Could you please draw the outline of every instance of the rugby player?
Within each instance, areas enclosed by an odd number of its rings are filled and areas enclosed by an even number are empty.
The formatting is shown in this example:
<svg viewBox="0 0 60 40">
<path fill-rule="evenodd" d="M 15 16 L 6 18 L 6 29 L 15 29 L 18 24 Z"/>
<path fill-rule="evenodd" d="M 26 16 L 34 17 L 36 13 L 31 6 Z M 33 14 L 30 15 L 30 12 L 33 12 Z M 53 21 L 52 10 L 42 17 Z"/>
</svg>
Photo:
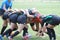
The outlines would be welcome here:
<svg viewBox="0 0 60 40">
<path fill-rule="evenodd" d="M 16 32 L 8 38 L 10 39 L 8 40 L 12 40 L 12 38 L 20 33 L 25 26 L 26 28 L 26 24 L 30 22 L 28 18 L 34 18 L 36 16 L 29 15 L 29 14 L 26 10 L 26 14 L 20 15 L 17 20 L 18 22 L 18 28 Z"/>
<path fill-rule="evenodd" d="M 0 9 L 0 16 L 2 16 L 3 17 L 4 12 L 8 11 L 8 8 L 9 10 L 12 8 L 12 0 L 5 0 L 3 1 Z M 3 26 L 1 30 L 1 35 L 4 31 L 6 29 L 7 26 L 7 20 L 3 19 Z M 5 16 L 4 17 L 5 17 Z M 6 17 L 7 17 L 7 16 Z"/>
<path fill-rule="evenodd" d="M 49 35 L 50 40 L 56 40 L 56 33 L 55 35 L 54 27 L 60 24 L 60 17 L 56 15 L 49 15 L 45 17 L 44 16 L 42 24 L 43 28 L 43 32 L 45 32 Z M 46 30 L 47 30 L 48 31 L 46 31 Z"/>
<path fill-rule="evenodd" d="M 9 18 L 11 22 L 11 29 L 9 29 L 5 32 L 1 35 L 3 36 L 6 35 L 8 33 L 12 33 L 10 32 L 14 29 L 15 25 L 16 27 L 17 17 L 22 15 L 18 15 L 21 13 L 11 13 L 16 15 L 12 15 L 10 14 Z M 22 13 L 25 13 L 23 12 L 19 11 Z M 29 15 L 28 17 L 30 17 Z M 25 15 L 26 17 L 26 14 Z M 32 15 L 32 17 L 33 17 L 33 16 Z"/>
</svg>

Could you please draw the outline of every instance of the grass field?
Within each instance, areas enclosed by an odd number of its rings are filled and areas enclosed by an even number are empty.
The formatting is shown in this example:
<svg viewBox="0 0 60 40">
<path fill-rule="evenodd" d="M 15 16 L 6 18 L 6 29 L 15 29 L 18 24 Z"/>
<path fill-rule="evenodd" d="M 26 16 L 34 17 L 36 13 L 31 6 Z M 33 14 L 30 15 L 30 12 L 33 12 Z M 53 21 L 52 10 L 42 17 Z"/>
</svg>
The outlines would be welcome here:
<svg viewBox="0 0 60 40">
<path fill-rule="evenodd" d="M 21 8 L 25 9 L 26 8 L 37 8 L 40 12 L 40 13 L 45 15 L 50 14 L 55 14 L 60 16 L 60 2 L 47 2 L 40 0 L 17 0 L 13 2 L 13 8 L 23 9 Z M 34 31 L 33 32 L 29 26 L 29 33 L 33 34 L 32 35 L 32 38 L 28 40 L 49 40 L 48 36 L 44 37 L 45 38 L 38 37 L 34 34 L 36 34 Z M 55 28 L 57 40 L 60 40 L 60 25 L 56 27 Z M 22 40 L 21 36 L 23 36 L 21 34 L 17 36 L 12 40 Z M 0 30 L 2 27 L 2 19 L 0 17 Z M 4 40 L 9 40 L 6 38 L 4 38 Z M 0 3 L 1 5 L 1 0 Z"/>
</svg>

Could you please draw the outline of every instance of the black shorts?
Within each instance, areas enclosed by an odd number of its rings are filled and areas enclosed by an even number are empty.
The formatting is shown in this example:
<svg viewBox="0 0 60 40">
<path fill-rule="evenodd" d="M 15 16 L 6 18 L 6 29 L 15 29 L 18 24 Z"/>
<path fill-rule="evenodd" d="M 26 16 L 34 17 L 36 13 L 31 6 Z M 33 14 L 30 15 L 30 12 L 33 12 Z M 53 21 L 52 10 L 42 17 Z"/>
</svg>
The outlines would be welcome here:
<svg viewBox="0 0 60 40">
<path fill-rule="evenodd" d="M 9 17 L 10 22 L 11 22 L 16 24 L 17 22 L 18 15 L 16 14 L 11 14 Z"/>
<path fill-rule="evenodd" d="M 20 15 L 17 20 L 18 24 L 25 24 L 27 21 L 27 17 L 24 13 L 23 15 Z"/>
<path fill-rule="evenodd" d="M 0 16 L 4 14 L 5 10 L 1 9 L 0 10 Z"/>
<path fill-rule="evenodd" d="M 59 17 L 55 15 L 50 15 L 53 16 L 51 20 L 48 22 L 46 23 L 56 26 L 54 25 L 59 25 Z"/>
<path fill-rule="evenodd" d="M 7 13 L 6 13 L 4 14 L 3 14 L 2 18 L 3 20 L 7 20 L 9 17 Z"/>
</svg>

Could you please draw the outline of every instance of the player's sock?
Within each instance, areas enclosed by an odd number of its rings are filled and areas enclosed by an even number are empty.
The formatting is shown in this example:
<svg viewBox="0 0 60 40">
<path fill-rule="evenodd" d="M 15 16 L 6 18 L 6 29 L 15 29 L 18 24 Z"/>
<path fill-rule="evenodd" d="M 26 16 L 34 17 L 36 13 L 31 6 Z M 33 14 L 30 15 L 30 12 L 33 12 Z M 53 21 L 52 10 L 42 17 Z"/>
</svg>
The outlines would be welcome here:
<svg viewBox="0 0 60 40">
<path fill-rule="evenodd" d="M 54 29 L 51 29 L 53 40 L 56 40 L 56 35 Z"/>
<path fill-rule="evenodd" d="M 23 36 L 27 35 L 25 34 L 28 33 L 28 29 L 24 27 L 23 32 Z"/>
<path fill-rule="evenodd" d="M 13 31 L 10 29 L 7 30 L 2 34 L 3 37 L 4 35 L 8 35 L 9 37 L 10 33 Z M 8 34 L 9 34 L 9 35 Z"/>
<path fill-rule="evenodd" d="M 19 31 L 16 31 L 13 35 L 9 36 L 12 38 L 18 35 L 19 33 Z"/>
<path fill-rule="evenodd" d="M 1 29 L 1 34 L 3 34 L 3 33 L 7 27 L 8 26 L 3 26 L 2 31 Z"/>
<path fill-rule="evenodd" d="M 50 39 L 51 40 L 52 40 L 52 38 L 51 29 L 47 28 L 47 32 Z"/>
</svg>

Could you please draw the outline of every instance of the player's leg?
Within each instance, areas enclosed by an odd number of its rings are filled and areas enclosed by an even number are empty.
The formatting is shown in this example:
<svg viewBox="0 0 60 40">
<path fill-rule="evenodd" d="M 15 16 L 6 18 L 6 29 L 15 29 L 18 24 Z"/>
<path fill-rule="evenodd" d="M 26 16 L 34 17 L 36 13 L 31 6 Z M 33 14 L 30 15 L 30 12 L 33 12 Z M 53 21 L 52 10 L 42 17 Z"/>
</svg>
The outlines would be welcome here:
<svg viewBox="0 0 60 40">
<path fill-rule="evenodd" d="M 53 40 L 56 40 L 56 35 L 54 29 L 51 29 L 52 31 L 51 30 L 52 34 Z"/>
<path fill-rule="evenodd" d="M 28 28 L 24 27 L 23 30 L 23 36 L 26 36 L 26 33 L 28 33 Z"/>
<path fill-rule="evenodd" d="M 29 36 L 28 31 L 28 26 L 26 25 L 27 26 L 23 28 L 23 40 L 27 39 L 29 37 L 28 34 Z"/>
<path fill-rule="evenodd" d="M 47 29 L 47 33 L 49 37 L 50 40 L 52 40 L 51 30 L 48 28 Z"/>
<path fill-rule="evenodd" d="M 5 34 L 10 34 L 12 32 L 16 25 L 17 19 L 17 15 L 15 14 L 13 14 L 9 16 L 9 19 L 11 23 L 10 28 L 3 33 L 2 36 L 7 35 Z"/>
<path fill-rule="evenodd" d="M 3 21 L 3 25 L 1 26 L 3 26 L 1 30 L 1 34 L 4 32 L 7 27 L 8 23 L 7 18 L 8 20 L 8 14 L 4 14 L 2 17 Z"/>
<path fill-rule="evenodd" d="M 18 35 L 20 32 L 21 34 L 22 29 L 23 31 L 24 25 L 22 24 L 18 24 L 18 28 L 16 32 L 13 33 L 15 34 L 10 35 L 9 40 L 10 40 L 14 39 L 12 38 Z"/>
<path fill-rule="evenodd" d="M 28 25 L 26 25 L 23 30 L 23 40 L 27 40 L 33 36 L 29 33 L 28 32 Z"/>
<path fill-rule="evenodd" d="M 48 24 L 47 22 L 45 25 L 44 23 L 44 26 L 42 28 L 43 32 L 47 33 L 47 28 L 46 28 Z"/>
<path fill-rule="evenodd" d="M 34 23 L 30 23 L 30 25 L 33 31 L 35 31 Z"/>
<path fill-rule="evenodd" d="M 55 25 L 51 25 L 51 23 L 47 25 L 47 33 L 49 36 L 50 40 L 52 40 L 53 36 L 52 38 L 52 30 L 51 30 L 54 26 Z"/>
<path fill-rule="evenodd" d="M 37 32 L 38 31 L 38 27 L 37 29 L 34 23 L 30 23 L 30 25 L 32 29 L 32 30 Z"/>
<path fill-rule="evenodd" d="M 2 17 L 5 11 L 6 10 L 0 9 L 0 17 Z M 6 27 L 3 27 L 1 31 L 1 34 L 3 33 Z M 0 40 L 3 40 L 2 36 L 0 35 Z"/>
<path fill-rule="evenodd" d="M 16 24 L 17 22 L 18 15 L 17 14 L 13 14 L 9 16 L 9 19 L 11 23 L 10 28 L 5 32 L 6 34 L 8 33 L 9 35 L 11 35 L 11 32 L 15 30 L 17 30 L 17 24 Z M 9 31 L 11 31 L 9 32 Z M 6 32 L 7 32 L 7 33 Z"/>
<path fill-rule="evenodd" d="M 5 31 L 2 35 L 2 36 L 6 35 L 7 37 L 11 35 L 12 31 L 16 29 L 15 28 L 18 26 L 14 26 L 17 24 L 11 23 L 10 28 Z"/>
<path fill-rule="evenodd" d="M 26 16 L 24 15 L 20 15 L 17 20 L 18 22 L 18 28 L 16 32 L 8 38 L 10 39 L 8 40 L 12 40 L 12 38 L 16 36 L 20 33 L 21 33 L 21 32 L 25 26 L 26 20 Z"/>
<path fill-rule="evenodd" d="M 40 35 L 38 36 L 43 36 L 44 35 L 42 31 L 42 27 L 40 27 L 39 23 L 36 23 L 36 27 L 37 33 L 39 29 L 40 31 L 39 30 Z"/>
<path fill-rule="evenodd" d="M 36 23 L 36 30 L 38 31 L 40 27 L 39 28 L 39 23 Z"/>
</svg>

